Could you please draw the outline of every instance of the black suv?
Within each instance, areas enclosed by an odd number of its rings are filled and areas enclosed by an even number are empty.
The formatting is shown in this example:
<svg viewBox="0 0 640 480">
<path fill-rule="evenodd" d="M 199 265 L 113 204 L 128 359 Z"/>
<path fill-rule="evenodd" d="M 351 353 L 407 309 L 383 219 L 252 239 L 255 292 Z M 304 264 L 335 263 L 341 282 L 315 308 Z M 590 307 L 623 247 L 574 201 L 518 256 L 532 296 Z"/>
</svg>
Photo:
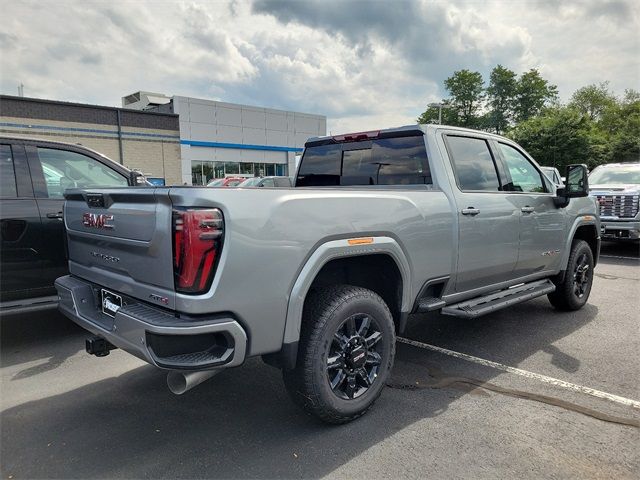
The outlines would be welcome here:
<svg viewBox="0 0 640 480">
<path fill-rule="evenodd" d="M 57 295 L 53 285 L 55 278 L 67 274 L 67 260 L 63 219 L 64 189 L 75 187 L 112 186 L 132 186 L 144 181 L 143 177 L 102 155 L 83 146 L 40 140 L 0 137 L 0 314 L 15 313 L 52 307 L 57 304 Z"/>
</svg>

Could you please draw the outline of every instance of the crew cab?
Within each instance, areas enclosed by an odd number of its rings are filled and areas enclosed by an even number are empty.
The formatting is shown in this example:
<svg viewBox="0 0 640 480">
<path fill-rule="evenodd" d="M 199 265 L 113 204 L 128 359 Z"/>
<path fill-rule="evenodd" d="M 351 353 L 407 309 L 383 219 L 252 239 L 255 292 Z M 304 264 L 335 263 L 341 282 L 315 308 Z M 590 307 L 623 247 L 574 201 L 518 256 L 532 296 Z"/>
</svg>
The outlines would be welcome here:
<svg viewBox="0 0 640 480">
<path fill-rule="evenodd" d="M 0 314 L 8 314 L 56 307 L 57 296 L 54 284 L 56 278 L 68 272 L 63 214 L 64 192 L 66 188 L 105 186 L 125 187 L 136 184 L 140 176 L 97 152 L 81 146 L 43 140 L 25 139 L 13 137 L 0 137 Z"/>
<path fill-rule="evenodd" d="M 640 241 L 640 163 L 616 163 L 598 166 L 589 175 L 591 195 L 597 199 L 601 221 L 601 235 L 603 239 L 622 241 Z"/>
<path fill-rule="evenodd" d="M 364 414 L 378 397 L 393 365 L 396 335 L 403 333 L 409 313 L 439 311 L 446 315 L 474 318 L 545 294 L 559 310 L 577 310 L 587 302 L 599 253 L 599 220 L 594 198 L 589 198 L 586 166 L 568 166 L 565 186 L 555 185 L 524 150 L 506 137 L 455 127 L 416 125 L 399 128 L 308 139 L 292 188 L 269 189 L 147 188 L 74 189 L 66 192 L 65 222 L 68 232 L 70 274 L 56 280 L 62 312 L 95 335 L 87 340 L 87 350 L 101 357 L 117 346 L 168 372 L 169 389 L 181 394 L 223 369 L 240 365 L 249 357 L 262 356 L 266 363 L 282 369 L 285 386 L 298 404 L 327 422 L 344 423 Z M 99 221 L 87 224 L 87 214 Z"/>
</svg>

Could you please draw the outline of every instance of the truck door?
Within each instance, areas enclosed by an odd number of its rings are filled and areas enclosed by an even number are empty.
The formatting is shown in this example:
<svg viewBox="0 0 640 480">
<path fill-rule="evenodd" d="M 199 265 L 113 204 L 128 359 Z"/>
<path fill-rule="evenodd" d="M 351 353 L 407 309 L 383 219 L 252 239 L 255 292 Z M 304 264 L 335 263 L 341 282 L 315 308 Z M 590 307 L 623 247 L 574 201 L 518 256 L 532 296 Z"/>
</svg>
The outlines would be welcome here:
<svg viewBox="0 0 640 480">
<path fill-rule="evenodd" d="M 41 296 L 41 291 L 47 284 L 42 278 L 42 260 L 41 255 L 42 235 L 40 218 L 33 192 L 23 145 L 19 143 L 11 144 L 0 144 L 0 269 L 1 301 L 10 301 L 25 298 Z"/>
<path fill-rule="evenodd" d="M 544 175 L 524 153 L 514 146 L 503 142 L 496 142 L 499 151 L 506 168 L 506 173 L 510 181 L 509 186 L 512 201 L 519 213 L 520 218 L 519 233 L 520 231 L 519 252 L 515 273 L 519 277 L 542 271 L 558 269 L 565 243 L 566 209 L 556 207 L 553 200 L 555 193 L 550 182 L 546 181 Z"/>
<path fill-rule="evenodd" d="M 502 165 L 497 163 L 485 138 L 456 132 L 445 136 L 445 143 L 451 160 L 457 188 L 454 189 L 459 227 L 458 250 L 458 262 L 455 291 L 462 292 L 512 279 L 517 260 L 519 239 L 519 212 L 514 205 L 508 192 L 503 191 L 501 177 L 498 173 Z"/>
</svg>

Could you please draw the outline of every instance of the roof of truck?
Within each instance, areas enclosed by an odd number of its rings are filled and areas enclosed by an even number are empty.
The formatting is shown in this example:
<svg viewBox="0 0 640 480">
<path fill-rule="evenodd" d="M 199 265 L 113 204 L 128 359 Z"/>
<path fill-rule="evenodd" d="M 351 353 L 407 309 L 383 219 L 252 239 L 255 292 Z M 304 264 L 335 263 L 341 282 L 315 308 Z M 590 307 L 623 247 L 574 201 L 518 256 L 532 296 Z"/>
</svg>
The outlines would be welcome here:
<svg viewBox="0 0 640 480">
<path fill-rule="evenodd" d="M 338 138 L 344 139 L 346 137 L 357 137 L 368 136 L 372 137 L 382 135 L 387 135 L 391 133 L 410 132 L 414 132 L 421 131 L 425 133 L 432 130 L 443 129 L 451 130 L 468 133 L 481 133 L 482 135 L 489 136 L 496 138 L 505 139 L 505 137 L 489 132 L 454 126 L 435 124 L 414 124 L 398 127 L 373 130 L 324 136 L 313 137 L 309 138 L 305 144 L 315 144 L 330 143 L 329 140 L 335 140 Z"/>
</svg>

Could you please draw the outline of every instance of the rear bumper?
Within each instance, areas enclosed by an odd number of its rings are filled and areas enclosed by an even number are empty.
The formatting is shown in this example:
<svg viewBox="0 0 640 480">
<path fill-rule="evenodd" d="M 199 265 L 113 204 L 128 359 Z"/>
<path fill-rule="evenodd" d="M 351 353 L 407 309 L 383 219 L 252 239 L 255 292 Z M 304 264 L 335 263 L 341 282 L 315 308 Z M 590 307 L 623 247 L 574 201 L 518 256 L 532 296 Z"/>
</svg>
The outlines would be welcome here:
<svg viewBox="0 0 640 480">
<path fill-rule="evenodd" d="M 77 324 L 133 355 L 161 368 L 187 370 L 199 370 L 217 367 L 231 367 L 239 365 L 244 362 L 247 346 L 247 336 L 241 325 L 234 319 L 227 315 L 217 315 L 206 318 L 179 317 L 123 295 L 123 305 L 113 317 L 102 313 L 99 286 L 69 275 L 57 279 L 55 283 L 59 298 L 59 310 Z"/>
<path fill-rule="evenodd" d="M 633 221 L 613 221 L 601 220 L 601 235 L 604 240 L 614 239 L 617 240 L 636 240 L 640 239 L 640 221 L 635 220 Z"/>
</svg>

